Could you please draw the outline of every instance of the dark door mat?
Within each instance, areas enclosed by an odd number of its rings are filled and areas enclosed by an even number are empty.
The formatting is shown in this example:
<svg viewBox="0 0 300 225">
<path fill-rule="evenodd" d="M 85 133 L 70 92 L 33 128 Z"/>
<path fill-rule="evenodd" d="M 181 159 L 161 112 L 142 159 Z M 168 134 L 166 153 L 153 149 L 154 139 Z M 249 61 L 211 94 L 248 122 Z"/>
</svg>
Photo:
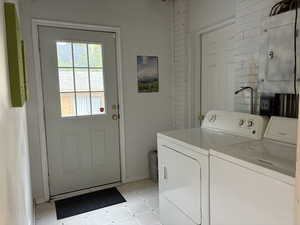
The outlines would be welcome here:
<svg viewBox="0 0 300 225">
<path fill-rule="evenodd" d="M 112 188 L 108 189 L 102 190 L 95 192 L 89 193 L 61 200 L 55 201 L 57 219 L 61 219 L 73 216 L 91 211 L 121 203 L 126 202 L 124 198 L 116 188 Z"/>
</svg>

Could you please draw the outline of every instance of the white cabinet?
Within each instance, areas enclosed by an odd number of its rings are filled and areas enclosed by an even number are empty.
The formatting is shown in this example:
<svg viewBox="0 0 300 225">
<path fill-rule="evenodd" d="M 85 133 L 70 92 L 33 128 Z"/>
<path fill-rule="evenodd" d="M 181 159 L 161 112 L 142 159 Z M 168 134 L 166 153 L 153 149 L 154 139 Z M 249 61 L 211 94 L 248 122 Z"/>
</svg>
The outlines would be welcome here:
<svg viewBox="0 0 300 225">
<path fill-rule="evenodd" d="M 211 225 L 294 225 L 294 186 L 277 180 L 258 172 L 239 165 L 235 163 L 225 160 L 212 156 L 210 158 L 210 203 Z"/>
</svg>

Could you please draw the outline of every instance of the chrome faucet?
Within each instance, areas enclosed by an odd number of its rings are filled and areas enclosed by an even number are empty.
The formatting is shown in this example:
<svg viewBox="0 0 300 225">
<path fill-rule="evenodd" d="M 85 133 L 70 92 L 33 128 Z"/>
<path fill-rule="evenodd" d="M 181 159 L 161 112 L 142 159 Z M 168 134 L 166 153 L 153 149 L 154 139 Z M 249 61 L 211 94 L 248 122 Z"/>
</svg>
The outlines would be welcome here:
<svg viewBox="0 0 300 225">
<path fill-rule="evenodd" d="M 245 87 L 241 87 L 239 90 L 235 91 L 235 95 L 236 95 L 241 92 L 245 90 L 250 89 L 251 95 L 251 114 L 254 114 L 254 88 L 250 87 L 251 86 L 247 86 Z"/>
</svg>

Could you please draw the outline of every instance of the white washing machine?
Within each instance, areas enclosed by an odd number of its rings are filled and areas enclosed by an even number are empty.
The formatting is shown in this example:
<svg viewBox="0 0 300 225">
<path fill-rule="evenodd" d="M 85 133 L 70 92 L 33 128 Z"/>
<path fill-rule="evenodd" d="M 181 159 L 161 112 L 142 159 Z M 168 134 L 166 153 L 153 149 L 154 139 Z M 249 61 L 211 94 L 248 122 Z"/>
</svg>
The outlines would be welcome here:
<svg viewBox="0 0 300 225">
<path fill-rule="evenodd" d="M 180 130 L 161 133 L 158 134 L 158 149 L 159 171 L 159 190 L 160 212 L 161 221 L 163 225 L 209 225 L 209 149 L 214 148 L 220 148 L 224 146 L 261 139 L 267 122 L 263 117 L 248 114 L 240 113 L 217 111 L 212 111 L 207 114 L 202 127 L 197 129 Z"/>
<path fill-rule="evenodd" d="M 295 188 L 296 154 L 297 120 L 285 118 L 273 117 L 270 121 L 266 130 L 264 137 L 261 141 L 253 141 L 245 143 L 234 144 L 221 149 L 210 151 L 210 205 L 211 225 L 294 225 L 295 210 L 294 206 Z"/>
</svg>

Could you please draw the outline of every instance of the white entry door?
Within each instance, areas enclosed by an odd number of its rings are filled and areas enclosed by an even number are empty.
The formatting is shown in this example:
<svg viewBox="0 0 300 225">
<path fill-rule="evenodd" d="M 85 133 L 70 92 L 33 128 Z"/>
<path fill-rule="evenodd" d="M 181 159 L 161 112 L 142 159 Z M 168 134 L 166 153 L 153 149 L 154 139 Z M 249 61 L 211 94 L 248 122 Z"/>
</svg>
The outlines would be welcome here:
<svg viewBox="0 0 300 225">
<path fill-rule="evenodd" d="M 42 72 L 44 104 L 49 173 L 50 195 L 53 196 L 107 184 L 112 184 L 120 181 L 119 124 L 116 61 L 115 37 L 113 33 L 47 27 L 39 26 L 39 38 Z"/>
<path fill-rule="evenodd" d="M 196 101 L 201 101 L 200 118 L 204 118 L 207 112 L 211 110 L 222 110 L 233 111 L 234 107 L 234 66 L 233 62 L 234 42 L 234 25 L 230 25 L 204 34 L 201 37 L 201 88 L 200 97 L 196 98 Z"/>
</svg>

